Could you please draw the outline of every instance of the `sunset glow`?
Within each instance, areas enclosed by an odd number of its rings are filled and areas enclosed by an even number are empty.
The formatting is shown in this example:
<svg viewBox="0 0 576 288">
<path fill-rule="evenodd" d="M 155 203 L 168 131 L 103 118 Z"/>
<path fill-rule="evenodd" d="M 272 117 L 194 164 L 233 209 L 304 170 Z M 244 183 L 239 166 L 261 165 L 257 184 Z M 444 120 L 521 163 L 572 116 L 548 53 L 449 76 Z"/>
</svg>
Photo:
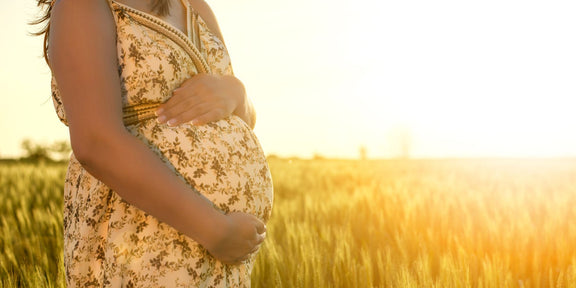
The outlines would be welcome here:
<svg viewBox="0 0 576 288">
<path fill-rule="evenodd" d="M 358 147 L 366 145 L 369 157 L 396 157 L 398 133 L 411 136 L 411 157 L 552 157 L 576 155 L 576 134 L 571 132 L 576 125 L 576 115 L 573 111 L 576 73 L 576 40 L 574 34 L 576 4 L 570 1 L 485 1 L 469 3 L 448 0 L 385 2 L 364 0 L 351 3 L 341 0 L 273 2 L 261 0 L 247 1 L 209 1 L 217 16 L 234 64 L 235 73 L 245 84 L 258 112 L 256 131 L 266 152 L 283 156 L 309 156 L 319 154 L 329 157 L 358 157 Z M 41 58 L 41 39 L 26 35 L 33 30 L 25 24 L 35 16 L 34 4 L 22 1 L 4 2 L 0 14 L 3 39 L 12 39 L 13 45 L 0 45 L 0 98 L 4 104 L 0 116 L 0 157 L 18 155 L 20 140 L 27 138 L 47 142 L 67 138 L 67 131 L 54 114 L 50 98 L 49 71 Z"/>
</svg>

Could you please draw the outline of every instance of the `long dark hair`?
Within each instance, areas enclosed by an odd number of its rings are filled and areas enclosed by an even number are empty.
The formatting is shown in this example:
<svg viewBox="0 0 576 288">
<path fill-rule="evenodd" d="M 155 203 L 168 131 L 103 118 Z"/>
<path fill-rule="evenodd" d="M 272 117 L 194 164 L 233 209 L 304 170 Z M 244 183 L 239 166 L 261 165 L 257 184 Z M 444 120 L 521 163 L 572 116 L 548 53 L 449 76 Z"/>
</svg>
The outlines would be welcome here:
<svg viewBox="0 0 576 288">
<path fill-rule="evenodd" d="M 56 0 L 37 0 L 37 6 L 43 11 L 42 15 L 37 19 L 30 22 L 31 25 L 45 25 L 38 31 L 31 34 L 38 36 L 44 35 L 44 39 L 43 50 L 45 60 L 48 62 L 47 52 L 48 50 L 48 43 L 50 24 L 50 18 L 53 5 Z M 164 16 L 170 14 L 170 0 L 152 0 L 151 7 L 153 12 L 160 16 Z"/>
</svg>

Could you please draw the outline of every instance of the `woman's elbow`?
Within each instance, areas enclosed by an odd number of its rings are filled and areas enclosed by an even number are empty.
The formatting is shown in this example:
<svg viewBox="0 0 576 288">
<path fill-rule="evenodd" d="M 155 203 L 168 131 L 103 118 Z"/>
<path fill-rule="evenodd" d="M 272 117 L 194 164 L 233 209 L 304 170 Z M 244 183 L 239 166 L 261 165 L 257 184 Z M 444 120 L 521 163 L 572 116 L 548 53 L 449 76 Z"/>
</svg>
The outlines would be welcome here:
<svg viewBox="0 0 576 288">
<path fill-rule="evenodd" d="M 74 133 L 74 131 L 70 131 L 71 136 L 71 145 L 74 156 L 79 163 L 83 166 L 92 166 L 97 161 L 101 160 L 106 156 L 102 154 L 109 150 L 109 147 L 113 145 L 113 140 L 114 136 L 109 133 L 82 131 L 79 133 Z"/>
<path fill-rule="evenodd" d="M 77 136 L 75 137 L 71 135 L 71 146 L 74 157 L 82 166 L 88 165 L 93 162 L 94 158 L 97 157 L 94 152 L 94 146 L 96 141 L 87 137 L 81 137 Z"/>
</svg>

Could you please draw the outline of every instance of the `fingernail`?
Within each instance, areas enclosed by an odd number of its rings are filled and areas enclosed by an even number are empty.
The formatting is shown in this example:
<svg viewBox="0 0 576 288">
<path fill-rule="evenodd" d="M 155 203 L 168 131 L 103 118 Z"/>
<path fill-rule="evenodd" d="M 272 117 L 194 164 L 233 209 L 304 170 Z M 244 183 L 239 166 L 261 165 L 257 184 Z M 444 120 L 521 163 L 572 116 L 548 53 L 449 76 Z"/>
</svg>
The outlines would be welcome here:
<svg viewBox="0 0 576 288">
<path fill-rule="evenodd" d="M 167 117 L 162 115 L 163 116 L 159 116 L 157 119 L 158 122 L 161 123 L 165 122 L 165 121 Z"/>
<path fill-rule="evenodd" d="M 177 121 L 175 120 L 177 119 L 172 119 L 170 120 L 166 123 L 170 126 L 175 126 Z"/>
<path fill-rule="evenodd" d="M 158 116 L 160 113 L 161 115 L 163 111 L 164 113 L 164 109 L 162 108 L 160 108 L 155 111 L 155 115 Z"/>
<path fill-rule="evenodd" d="M 199 125 L 199 120 L 195 119 L 190 122 L 194 125 Z"/>
</svg>

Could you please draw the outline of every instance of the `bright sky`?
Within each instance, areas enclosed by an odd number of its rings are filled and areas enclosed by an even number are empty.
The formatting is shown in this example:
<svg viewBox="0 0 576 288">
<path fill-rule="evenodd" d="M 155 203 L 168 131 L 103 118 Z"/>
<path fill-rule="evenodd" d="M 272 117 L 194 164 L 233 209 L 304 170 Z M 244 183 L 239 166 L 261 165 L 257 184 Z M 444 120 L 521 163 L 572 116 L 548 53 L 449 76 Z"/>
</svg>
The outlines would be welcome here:
<svg viewBox="0 0 576 288">
<path fill-rule="evenodd" d="M 411 153 L 413 157 L 546 156 L 576 156 L 576 16 L 576 2 L 569 0 L 486 0 L 478 1 L 436 0 L 379 1 L 375 0 L 298 0 L 286 1 L 252 0 L 208 0 L 217 16 L 233 61 L 236 74 L 245 84 L 258 112 L 257 132 L 266 153 L 286 156 L 295 155 L 307 157 L 316 153 L 330 157 L 357 157 L 359 146 L 365 145 L 370 157 L 387 157 L 396 155 L 399 135 L 410 134 L 412 145 Z M 67 129 L 57 119 L 50 99 L 49 72 L 41 57 L 41 38 L 26 36 L 31 29 L 25 23 L 35 16 L 34 1 L 0 0 L 0 135 L 0 157 L 18 155 L 22 138 L 48 142 L 67 138 Z"/>
</svg>

